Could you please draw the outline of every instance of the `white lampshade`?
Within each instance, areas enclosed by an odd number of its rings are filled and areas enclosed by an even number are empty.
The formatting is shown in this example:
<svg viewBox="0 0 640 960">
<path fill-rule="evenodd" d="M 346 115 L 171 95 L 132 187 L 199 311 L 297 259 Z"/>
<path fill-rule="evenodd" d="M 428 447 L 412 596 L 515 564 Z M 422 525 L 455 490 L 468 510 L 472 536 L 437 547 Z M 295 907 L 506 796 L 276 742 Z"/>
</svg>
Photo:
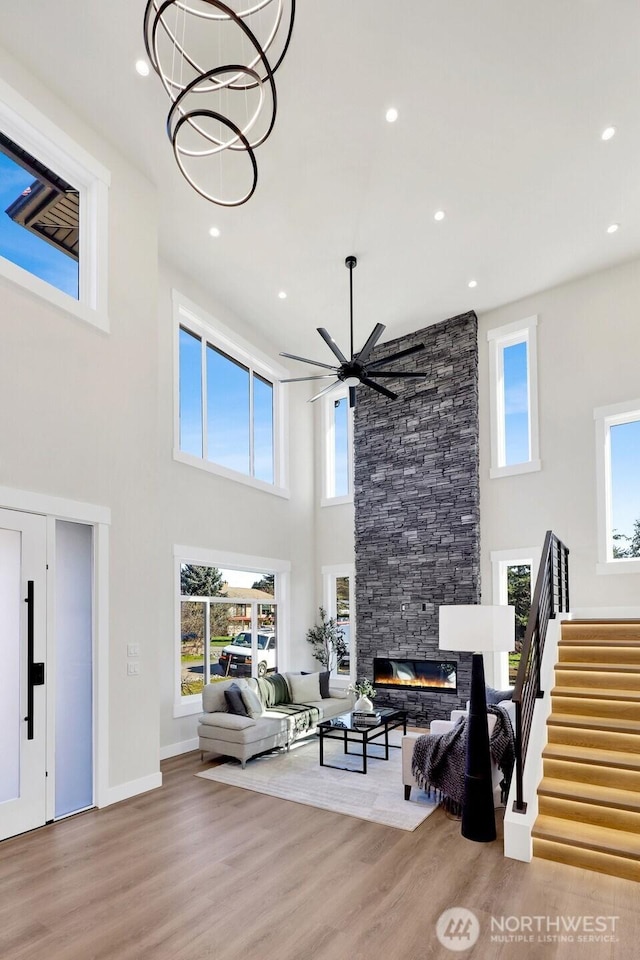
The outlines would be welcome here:
<svg viewBox="0 0 640 960">
<path fill-rule="evenodd" d="M 515 607 L 505 605 L 442 605 L 439 609 L 439 649 L 444 650 L 477 652 L 492 652 L 513 651 L 515 644 Z"/>
</svg>

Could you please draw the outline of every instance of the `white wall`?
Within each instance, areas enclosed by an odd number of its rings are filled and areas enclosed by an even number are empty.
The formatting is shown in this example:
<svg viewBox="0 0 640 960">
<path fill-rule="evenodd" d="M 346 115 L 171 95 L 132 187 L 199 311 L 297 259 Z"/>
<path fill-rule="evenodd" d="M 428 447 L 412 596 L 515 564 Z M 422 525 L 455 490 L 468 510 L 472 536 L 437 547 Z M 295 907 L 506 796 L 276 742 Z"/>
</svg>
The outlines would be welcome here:
<svg viewBox="0 0 640 960">
<path fill-rule="evenodd" d="M 490 551 L 542 544 L 546 529 L 552 529 L 570 548 L 571 607 L 636 607 L 640 580 L 637 574 L 597 575 L 597 539 L 596 459 L 593 408 L 633 399 L 639 396 L 640 314 L 640 261 L 633 261 L 532 296 L 479 316 L 482 583 L 484 602 L 491 602 Z M 490 480 L 489 360 L 486 333 L 492 328 L 524 319 L 537 313 L 541 472 Z"/>
<path fill-rule="evenodd" d="M 158 493 L 158 542 L 160 573 L 159 587 L 154 597 L 160 623 L 157 638 L 160 662 L 161 716 L 161 743 L 164 747 L 188 741 L 196 736 L 197 715 L 174 719 L 174 575 L 172 547 L 176 544 L 291 561 L 290 589 L 291 607 L 291 660 L 279 666 L 296 670 L 306 666 L 304 635 L 314 613 L 313 449 L 312 410 L 303 397 L 293 396 L 289 404 L 290 496 L 288 500 L 173 460 L 173 328 L 171 290 L 173 286 L 216 319 L 275 360 L 279 350 L 250 325 L 234 315 L 190 279 L 167 264 L 162 264 L 158 292 L 158 348 L 159 376 L 157 397 L 159 450 L 155 480 Z"/>
<path fill-rule="evenodd" d="M 158 581 L 155 496 L 157 360 L 155 347 L 157 270 L 155 193 L 153 187 L 115 151 L 9 57 L 0 51 L 0 76 L 111 171 L 109 242 L 109 313 L 112 332 L 108 335 L 51 307 L 7 281 L 0 281 L 0 484 L 106 506 L 112 510 L 109 629 L 111 641 L 109 655 L 109 785 L 113 787 L 150 776 L 158 771 L 158 703 L 155 607 L 140 591 L 140 572 L 149 584 Z M 126 676 L 126 643 L 140 643 L 142 674 L 140 678 Z"/>
</svg>

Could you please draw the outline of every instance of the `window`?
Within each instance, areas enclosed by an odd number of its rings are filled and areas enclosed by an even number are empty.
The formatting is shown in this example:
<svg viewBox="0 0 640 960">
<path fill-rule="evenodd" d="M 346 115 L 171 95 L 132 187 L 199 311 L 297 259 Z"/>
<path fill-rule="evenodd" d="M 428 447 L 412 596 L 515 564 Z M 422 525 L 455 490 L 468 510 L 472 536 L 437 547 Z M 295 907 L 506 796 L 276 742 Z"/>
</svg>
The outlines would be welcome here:
<svg viewBox="0 0 640 960">
<path fill-rule="evenodd" d="M 210 321 L 179 295 L 174 293 L 174 302 L 177 324 L 177 414 L 175 458 L 286 497 L 285 473 L 286 469 L 283 439 L 284 403 L 277 380 L 285 373 L 237 338 L 233 339 L 221 326 Z"/>
<path fill-rule="evenodd" d="M 5 83 L 0 82 L 0 274 L 60 308 L 104 330 L 108 330 L 107 303 L 107 209 L 109 173 Z"/>
<path fill-rule="evenodd" d="M 537 363 L 536 336 L 537 316 L 524 321 L 488 331 L 490 354 L 491 453 L 492 453 L 490 474 L 492 478 L 539 470 L 541 466 L 539 455 L 537 396 Z"/>
<path fill-rule="evenodd" d="M 598 573 L 640 572 L 640 442 L 640 399 L 631 402 L 600 408 L 595 411 L 598 494 L 599 562 Z"/>
<path fill-rule="evenodd" d="M 349 407 L 348 394 L 346 390 L 333 390 L 323 401 L 324 443 L 323 455 L 324 469 L 323 496 L 322 505 L 352 502 L 353 424 L 352 412 Z"/>
<path fill-rule="evenodd" d="M 528 548 L 521 550 L 491 551 L 493 582 L 493 604 L 507 604 L 515 607 L 515 648 L 513 652 L 493 654 L 493 686 L 497 689 L 504 689 L 514 685 L 517 675 L 524 636 L 526 631 L 534 586 L 540 560 L 540 548 Z"/>
<path fill-rule="evenodd" d="M 352 563 L 344 565 L 326 566 L 322 568 L 324 587 L 324 604 L 329 617 L 335 618 L 339 627 L 343 631 L 344 637 L 349 649 L 349 653 L 338 666 L 335 674 L 348 680 L 355 675 L 355 606 L 354 583 L 354 567 Z"/>
<path fill-rule="evenodd" d="M 289 564 L 282 561 L 271 561 L 261 558 L 222 554 L 215 560 L 209 551 L 177 547 L 174 551 L 177 588 L 176 627 L 177 639 L 175 716 L 187 715 L 201 710 L 201 696 L 204 685 L 235 677 L 262 677 L 279 670 L 281 647 L 279 640 L 287 618 L 286 599 Z"/>
</svg>

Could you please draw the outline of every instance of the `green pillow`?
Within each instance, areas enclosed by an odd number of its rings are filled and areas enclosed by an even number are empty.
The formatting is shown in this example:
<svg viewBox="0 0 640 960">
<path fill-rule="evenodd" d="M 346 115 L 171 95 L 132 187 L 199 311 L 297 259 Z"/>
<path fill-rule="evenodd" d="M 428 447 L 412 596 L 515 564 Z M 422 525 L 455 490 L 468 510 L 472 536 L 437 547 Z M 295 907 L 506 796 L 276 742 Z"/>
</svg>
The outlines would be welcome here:
<svg viewBox="0 0 640 960">
<path fill-rule="evenodd" d="M 290 691 L 286 679 L 283 674 L 275 673 L 268 676 L 266 679 L 272 686 L 274 691 L 273 698 L 273 706 L 291 702 Z"/>
</svg>

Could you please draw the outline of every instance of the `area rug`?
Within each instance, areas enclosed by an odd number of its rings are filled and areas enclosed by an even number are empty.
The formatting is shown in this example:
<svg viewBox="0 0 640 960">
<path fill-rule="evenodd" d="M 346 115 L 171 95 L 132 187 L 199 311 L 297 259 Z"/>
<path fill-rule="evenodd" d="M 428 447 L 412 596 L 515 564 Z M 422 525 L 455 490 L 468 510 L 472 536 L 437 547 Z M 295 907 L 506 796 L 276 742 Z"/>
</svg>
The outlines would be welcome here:
<svg viewBox="0 0 640 960">
<path fill-rule="evenodd" d="M 437 807 L 437 802 L 416 788 L 412 789 L 411 800 L 404 800 L 400 749 L 390 749 L 390 760 L 368 758 L 384 755 L 384 746 L 368 744 L 367 775 L 319 766 L 319 744 L 316 738 L 296 743 L 289 753 L 276 751 L 249 760 L 244 770 L 238 761 L 230 761 L 197 774 L 201 778 L 238 787 L 413 832 Z M 343 755 L 341 742 L 325 740 L 325 761 L 361 769 L 362 756 Z M 359 749 L 355 744 L 350 749 Z"/>
</svg>

